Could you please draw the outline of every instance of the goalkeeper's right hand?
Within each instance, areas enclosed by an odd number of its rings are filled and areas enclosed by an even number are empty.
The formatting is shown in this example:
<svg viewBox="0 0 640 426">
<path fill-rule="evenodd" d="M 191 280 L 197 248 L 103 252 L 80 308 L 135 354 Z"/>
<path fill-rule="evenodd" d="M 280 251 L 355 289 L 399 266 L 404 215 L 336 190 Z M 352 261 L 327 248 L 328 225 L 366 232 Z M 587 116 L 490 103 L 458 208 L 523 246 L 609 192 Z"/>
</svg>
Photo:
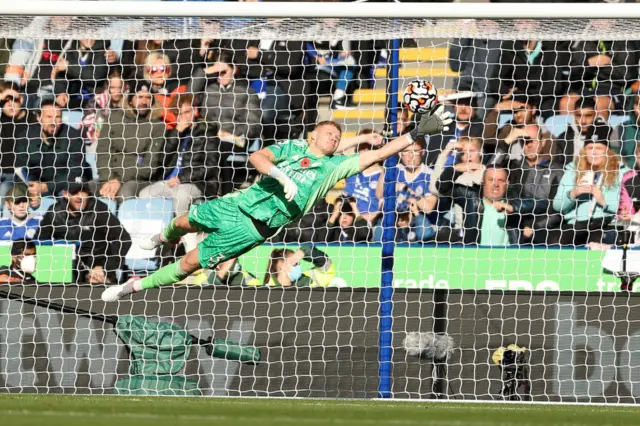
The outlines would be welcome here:
<svg viewBox="0 0 640 426">
<path fill-rule="evenodd" d="M 449 130 L 449 124 L 451 124 L 453 120 L 451 113 L 444 110 L 444 105 L 440 104 L 432 111 L 419 117 L 419 122 L 409 134 L 414 142 L 426 135 L 430 135 L 440 133 Z"/>
<path fill-rule="evenodd" d="M 283 172 L 274 165 L 269 171 L 269 176 L 275 179 L 283 186 L 285 194 L 286 201 L 292 201 L 295 197 L 298 191 L 297 185 Z"/>
</svg>

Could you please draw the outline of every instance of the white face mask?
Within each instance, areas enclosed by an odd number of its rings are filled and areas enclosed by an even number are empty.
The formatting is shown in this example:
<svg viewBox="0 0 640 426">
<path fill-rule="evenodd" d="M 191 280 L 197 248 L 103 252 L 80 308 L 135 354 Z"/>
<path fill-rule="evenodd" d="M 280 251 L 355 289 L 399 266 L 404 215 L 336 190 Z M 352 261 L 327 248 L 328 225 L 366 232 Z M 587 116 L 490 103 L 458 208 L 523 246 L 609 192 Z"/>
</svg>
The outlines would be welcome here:
<svg viewBox="0 0 640 426">
<path fill-rule="evenodd" d="M 36 266 L 36 256 L 31 255 L 33 256 L 24 256 L 22 260 L 20 262 L 20 267 L 22 271 L 28 274 L 32 274 L 35 272 Z"/>
</svg>

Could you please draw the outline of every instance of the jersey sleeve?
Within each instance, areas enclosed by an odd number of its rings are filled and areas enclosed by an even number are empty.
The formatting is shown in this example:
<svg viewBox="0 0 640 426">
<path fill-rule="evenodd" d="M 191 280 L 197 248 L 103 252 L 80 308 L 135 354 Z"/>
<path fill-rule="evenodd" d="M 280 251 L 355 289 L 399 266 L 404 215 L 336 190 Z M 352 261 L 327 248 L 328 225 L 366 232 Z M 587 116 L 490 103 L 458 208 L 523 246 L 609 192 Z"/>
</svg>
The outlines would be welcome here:
<svg viewBox="0 0 640 426">
<path fill-rule="evenodd" d="M 354 155 L 341 157 L 343 160 L 336 168 L 332 174 L 336 175 L 339 180 L 351 177 L 356 175 L 360 173 L 360 154 Z"/>
<path fill-rule="evenodd" d="M 287 142 L 277 143 L 266 148 L 273 153 L 275 158 L 274 162 L 277 163 L 281 161 L 288 156 L 291 147 L 292 141 L 285 141 Z"/>
</svg>

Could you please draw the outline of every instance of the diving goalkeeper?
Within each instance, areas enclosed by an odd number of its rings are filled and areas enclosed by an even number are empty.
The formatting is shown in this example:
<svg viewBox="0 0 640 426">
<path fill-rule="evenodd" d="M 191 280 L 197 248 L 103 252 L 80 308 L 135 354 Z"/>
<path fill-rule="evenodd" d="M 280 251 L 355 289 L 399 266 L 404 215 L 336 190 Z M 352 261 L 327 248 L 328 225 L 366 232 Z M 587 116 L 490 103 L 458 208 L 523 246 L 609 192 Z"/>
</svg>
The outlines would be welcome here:
<svg viewBox="0 0 640 426">
<path fill-rule="evenodd" d="M 218 264 L 228 259 L 238 257 L 259 245 L 305 214 L 335 186 L 338 181 L 357 174 L 374 164 L 399 153 L 424 136 L 446 131 L 452 119 L 441 104 L 428 114 L 422 115 L 412 131 L 395 139 L 378 149 L 351 156 L 335 155 L 340 143 L 341 135 L 340 126 L 334 122 L 327 121 L 319 123 L 312 132 L 309 142 L 301 140 L 292 140 L 262 149 L 252 154 L 249 160 L 258 172 L 267 176 L 247 189 L 198 205 L 192 206 L 189 213 L 173 219 L 164 231 L 141 244 L 142 248 L 151 250 L 163 244 L 173 242 L 185 234 L 201 231 L 209 234 L 207 238 L 177 262 L 166 266 L 143 279 L 133 278 L 122 284 L 108 287 L 102 294 L 102 300 L 106 302 L 116 301 L 132 293 L 177 283 L 201 268 L 213 269 Z"/>
</svg>

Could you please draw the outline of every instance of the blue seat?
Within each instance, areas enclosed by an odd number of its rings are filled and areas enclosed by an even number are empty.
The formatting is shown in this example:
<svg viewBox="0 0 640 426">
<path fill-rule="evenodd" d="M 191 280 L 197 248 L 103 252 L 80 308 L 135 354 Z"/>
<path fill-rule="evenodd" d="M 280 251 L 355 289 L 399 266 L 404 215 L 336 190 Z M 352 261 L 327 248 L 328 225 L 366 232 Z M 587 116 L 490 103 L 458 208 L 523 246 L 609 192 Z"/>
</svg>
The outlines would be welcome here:
<svg viewBox="0 0 640 426">
<path fill-rule="evenodd" d="M 548 118 L 545 122 L 545 126 L 550 133 L 555 137 L 559 137 L 561 135 L 567 130 L 568 126 L 574 122 L 574 117 L 571 115 L 556 115 Z"/>
<path fill-rule="evenodd" d="M 29 214 L 36 216 L 43 215 L 56 201 L 54 197 L 42 197 L 40 206 L 36 209 L 29 209 Z M 2 210 L 2 217 L 10 217 L 10 213 L 5 203 Z"/>
<path fill-rule="evenodd" d="M 116 215 L 117 213 L 117 204 L 115 200 L 110 199 L 101 197 L 97 197 L 97 199 L 107 205 L 108 208 L 111 214 Z"/>
<path fill-rule="evenodd" d="M 625 123 L 630 120 L 630 117 L 625 115 L 611 115 L 609 119 L 609 125 L 613 128 L 617 127 Z"/>
<path fill-rule="evenodd" d="M 86 162 L 90 167 L 92 174 L 92 176 L 94 180 L 98 180 L 99 178 L 97 164 L 97 154 L 95 153 L 85 153 L 85 160 Z"/>
<path fill-rule="evenodd" d="M 500 128 L 504 127 L 507 123 L 513 119 L 513 114 L 511 113 L 503 113 L 499 115 L 498 124 L 499 128 Z"/>
<path fill-rule="evenodd" d="M 140 249 L 138 245 L 140 241 L 162 231 L 169 223 L 173 217 L 173 203 L 171 199 L 155 198 L 136 198 L 125 201 L 121 204 L 118 210 L 118 218 L 122 224 L 131 236 L 132 242 L 132 246 L 129 252 L 126 256 L 125 262 L 128 267 L 135 271 L 154 271 L 158 269 L 159 263 L 159 259 L 156 251 L 149 251 Z"/>
</svg>

